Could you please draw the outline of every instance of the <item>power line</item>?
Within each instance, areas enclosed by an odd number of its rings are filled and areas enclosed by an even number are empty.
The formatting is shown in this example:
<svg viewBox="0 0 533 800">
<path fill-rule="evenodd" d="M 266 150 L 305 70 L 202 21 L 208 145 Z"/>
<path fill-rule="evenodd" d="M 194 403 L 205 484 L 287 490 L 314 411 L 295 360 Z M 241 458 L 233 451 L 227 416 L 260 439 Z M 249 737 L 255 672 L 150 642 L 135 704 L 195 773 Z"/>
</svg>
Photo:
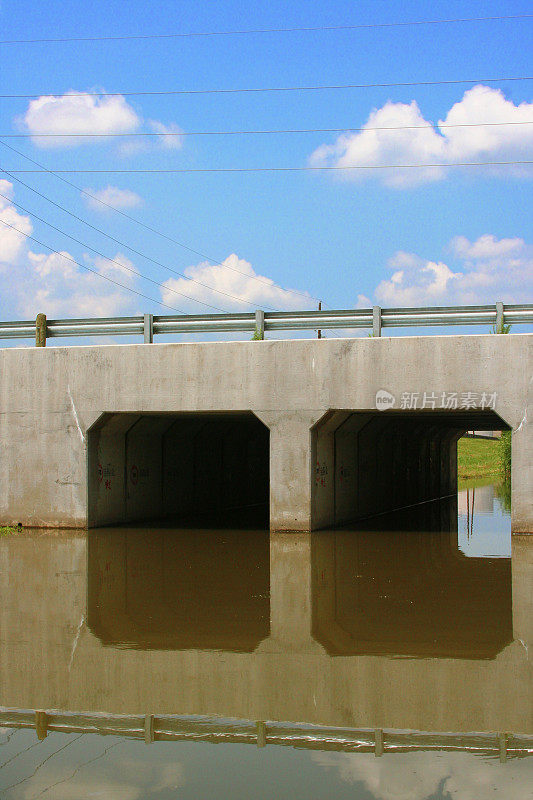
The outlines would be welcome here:
<svg viewBox="0 0 533 800">
<path fill-rule="evenodd" d="M 79 267 L 97 275 L 103 279 L 130 292 L 174 311 L 178 311 L 181 314 L 186 314 L 187 312 L 168 305 L 152 297 L 148 296 L 121 283 L 77 261 L 64 253 L 53 248 L 12 225 L 0 219 L 0 224 L 13 230 L 30 240 L 49 250 L 51 254 L 58 255 L 67 260 L 70 261 Z"/>
<path fill-rule="evenodd" d="M 154 131 L 146 132 L 117 132 L 45 133 L 0 133 L 0 138 L 97 138 L 136 137 L 173 137 L 196 136 L 224 136 L 247 135 L 290 134 L 330 133 L 345 133 L 375 131 L 394 131 L 431 129 L 438 130 L 445 128 L 472 128 L 496 126 L 533 125 L 533 121 L 521 121 L 504 121 L 480 123 L 458 123 L 454 124 L 438 123 L 428 123 L 424 125 L 386 126 L 370 126 L 335 128 L 316 128 L 248 130 L 190 131 L 159 133 Z"/>
<path fill-rule="evenodd" d="M 374 165 L 332 166 L 259 167 L 191 168 L 149 169 L 63 169 L 55 170 L 53 174 L 162 174 L 209 173 L 246 173 L 279 172 L 326 171 L 375 170 L 398 169 L 416 169 L 462 167 L 526 165 L 533 164 L 533 160 L 511 160 L 507 161 L 461 162 L 435 163 L 401 164 Z M 44 169 L 36 170 L 12 169 L 11 174 L 43 174 L 50 171 Z"/>
<path fill-rule="evenodd" d="M 50 246 L 1 219 L 0 224 L 15 231 L 30 240 L 49 250 L 51 254 L 55 254 L 96 275 L 124 289 L 167 308 L 185 315 L 187 312 L 168 305 L 156 299 L 139 292 L 79 262 L 63 252 L 54 249 Z M 159 286 L 164 286 L 134 270 L 127 267 L 120 262 L 109 258 L 93 248 L 88 246 L 51 224 L 36 215 L 33 215 L 38 219 L 51 227 L 61 233 L 76 241 L 104 258 L 109 262 L 118 264 L 122 268 L 127 270 Z M 23 207 L 11 200 L 5 195 L 0 194 L 7 199 L 14 205 L 26 211 Z M 210 307 L 222 312 L 224 310 L 214 306 Z M 173 292 L 177 294 L 183 294 L 178 292 Z M 205 306 L 210 304 L 203 303 Z"/>
<path fill-rule="evenodd" d="M 97 756 L 83 763 L 78 765 L 68 778 L 64 778 L 49 786 L 44 788 L 39 794 L 34 796 L 31 800 L 35 800 L 55 788 L 59 785 L 69 782 L 82 768 L 89 765 L 102 758 L 112 749 L 124 743 L 124 739 L 122 739 L 118 742 L 116 742 L 108 747 L 101 753 Z"/>
<path fill-rule="evenodd" d="M 481 17 L 439 19 L 433 20 L 419 20 L 398 22 L 366 23 L 347 25 L 303 27 L 269 28 L 218 31 L 185 32 L 166 34 L 142 34 L 107 36 L 75 37 L 24 39 L 0 41 L 2 45 L 11 44 L 58 43 L 81 42 L 116 41 L 162 39 L 173 39 L 199 37 L 208 37 L 259 34 L 306 32 L 346 31 L 375 29 L 460 23 L 477 23 L 493 21 L 501 21 L 524 20 L 532 18 L 532 14 L 521 14 L 519 15 L 504 15 Z"/>
<path fill-rule="evenodd" d="M 223 295 L 233 300 L 253 306 L 252 302 L 230 293 L 210 286 L 196 279 L 191 278 L 184 273 L 180 272 L 136 249 L 88 222 L 18 178 L 0 167 L 0 172 L 2 172 L 57 208 L 88 227 L 126 249 L 164 269 L 188 281 L 203 287 L 215 293 Z M 38 216 L 34 212 L 27 209 L 7 196 L 0 193 L 1 196 L 17 207 L 41 221 L 85 247 L 92 250 L 102 257 L 107 258 L 106 256 L 51 224 Z M 217 310 L 224 311 L 218 307 L 190 297 L 181 292 L 174 292 L 190 299 Z M 175 291 L 168 287 L 149 278 L 145 278 L 168 290 Z M 272 310 L 278 310 L 270 306 L 264 306 Z M 134 272 L 144 278 L 145 276 L 138 272 Z M 112 261 L 114 259 L 106 259 Z"/>
<path fill-rule="evenodd" d="M 271 287 L 272 282 L 259 276 L 251 276 L 244 272 L 236 268 L 215 259 L 189 246 L 149 225 L 106 202 L 53 171 L 47 168 L 43 165 L 6 142 L 0 141 L 3 146 L 44 170 L 44 172 L 52 175 L 62 182 L 98 203 L 102 206 L 111 210 L 132 222 L 149 231 L 189 252 L 217 265 L 230 270 L 250 279 L 252 279 Z M 316 300 L 318 299 L 293 289 L 285 289 L 284 291 L 310 299 Z"/>
<path fill-rule="evenodd" d="M 284 92 L 380 88 L 426 86 L 490 83 L 533 80 L 533 76 L 511 76 L 507 77 L 422 81 L 344 84 L 271 87 L 217 88 L 146 91 L 148 90 L 111 92 L 100 91 L 74 92 L 68 92 L 62 95 L 56 94 L 0 94 L 0 99 L 37 99 L 43 97 L 66 97 L 70 98 L 83 97 L 103 97 L 160 96 L 219 94 Z"/>
<path fill-rule="evenodd" d="M 34 770 L 30 775 L 14 783 L 9 786 L 4 788 L 3 791 L 6 792 L 20 785 L 35 776 L 39 769 L 52 758 L 60 752 L 68 747 L 86 735 L 84 732 L 59 748 L 53 752 L 42 761 Z"/>
<path fill-rule="evenodd" d="M 189 296 L 184 293 L 171 288 L 160 282 L 147 276 L 136 270 L 125 265 L 121 262 L 107 256 L 100 251 L 94 248 L 54 225 L 18 203 L 12 200 L 6 195 L 0 193 L 0 196 L 7 200 L 13 205 L 26 213 L 30 214 L 36 219 L 45 224 L 54 230 L 86 248 L 97 255 L 109 262 L 117 265 L 122 269 L 127 271 L 163 289 L 192 301 L 213 309 L 224 313 L 224 309 Z"/>
</svg>

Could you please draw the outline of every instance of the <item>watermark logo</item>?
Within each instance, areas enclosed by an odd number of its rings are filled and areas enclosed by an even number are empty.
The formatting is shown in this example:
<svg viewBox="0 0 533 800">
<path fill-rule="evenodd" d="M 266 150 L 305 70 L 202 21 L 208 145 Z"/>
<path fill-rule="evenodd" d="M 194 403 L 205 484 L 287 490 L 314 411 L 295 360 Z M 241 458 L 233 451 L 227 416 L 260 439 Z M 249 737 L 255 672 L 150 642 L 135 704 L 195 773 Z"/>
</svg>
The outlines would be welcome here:
<svg viewBox="0 0 533 800">
<path fill-rule="evenodd" d="M 402 410 L 434 410 L 438 409 L 449 410 L 463 410 L 461 411 L 495 409 L 497 398 L 496 392 L 474 392 L 470 391 L 464 392 L 453 391 L 447 392 L 436 392 L 432 391 L 416 392 L 401 391 L 399 399 L 398 408 Z M 375 407 L 381 411 L 393 408 L 396 403 L 396 396 L 384 389 L 379 389 L 375 396 Z"/>
<path fill-rule="evenodd" d="M 396 400 L 395 396 L 383 388 L 377 391 L 375 398 L 375 405 L 378 410 L 386 410 L 394 407 Z"/>
</svg>

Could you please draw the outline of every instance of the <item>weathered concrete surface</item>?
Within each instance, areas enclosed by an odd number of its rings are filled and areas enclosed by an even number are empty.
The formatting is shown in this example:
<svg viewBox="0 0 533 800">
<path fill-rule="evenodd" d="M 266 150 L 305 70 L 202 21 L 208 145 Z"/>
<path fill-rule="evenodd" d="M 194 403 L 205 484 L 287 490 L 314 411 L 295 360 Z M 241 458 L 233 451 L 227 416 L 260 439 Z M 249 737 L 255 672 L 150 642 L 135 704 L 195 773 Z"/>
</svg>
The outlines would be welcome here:
<svg viewBox="0 0 533 800">
<path fill-rule="evenodd" d="M 370 514 L 380 509 L 381 496 L 389 497 L 390 477 L 382 477 L 381 488 L 360 481 L 364 462 L 379 476 L 383 464 L 395 464 L 397 501 L 404 505 L 407 493 L 413 502 L 443 493 L 445 484 L 453 484 L 453 424 L 445 433 L 440 422 L 432 429 L 426 416 L 421 416 L 419 453 L 410 452 L 405 434 L 377 419 L 373 436 L 364 428 L 360 442 L 367 438 L 366 450 L 360 452 L 355 482 L 349 470 L 354 461 L 355 438 L 341 441 L 340 426 L 352 411 L 385 418 L 389 412 L 376 412 L 375 395 L 380 388 L 395 394 L 397 411 L 402 393 L 459 393 L 477 393 L 477 405 L 458 421 L 457 430 L 480 428 L 480 397 L 496 392 L 495 413 L 513 429 L 512 532 L 533 532 L 533 334 L 518 334 L 505 336 L 451 336 L 216 343 L 0 349 L 0 522 L 39 526 L 84 527 L 91 521 L 87 487 L 94 478 L 87 469 L 87 441 L 103 414 L 120 413 L 134 415 L 191 412 L 252 412 L 270 428 L 270 529 L 307 530 L 334 523 L 338 507 L 341 519 L 361 515 L 363 498 Z M 338 490 L 341 470 L 353 482 L 340 503 Z M 124 473 L 106 491 L 124 493 Z M 124 435 L 122 419 L 116 417 L 117 435 Z M 337 456 L 345 452 L 346 469 Z M 406 479 L 406 463 L 414 479 Z M 132 515 L 139 506 L 130 502 Z"/>
<path fill-rule="evenodd" d="M 113 713 L 210 714 L 249 719 L 286 720 L 338 726 L 443 731 L 504 731 L 530 734 L 533 724 L 531 651 L 533 640 L 531 605 L 533 540 L 526 536 L 513 538 L 512 560 L 501 559 L 492 602 L 490 581 L 476 579 L 477 588 L 485 593 L 483 626 L 458 594 L 449 598 L 449 608 L 459 615 L 422 617 L 427 579 L 455 588 L 454 577 L 479 559 L 466 559 L 457 552 L 457 563 L 428 546 L 420 560 L 422 579 L 418 596 L 417 583 L 396 571 L 390 583 L 390 564 L 382 565 L 374 578 L 392 589 L 400 609 L 402 596 L 418 599 L 418 636 L 412 638 L 413 651 L 406 658 L 404 634 L 410 635 L 411 610 L 404 604 L 404 624 L 394 630 L 385 616 L 377 626 L 389 648 L 380 652 L 365 636 L 368 625 L 345 646 L 331 626 L 330 602 L 335 586 L 342 590 L 343 564 L 335 564 L 329 552 L 331 534 L 276 534 L 270 538 L 270 559 L 262 537 L 260 543 L 246 542 L 246 533 L 233 537 L 233 550 L 222 559 L 223 569 L 251 558 L 256 576 L 248 578 L 249 594 L 232 581 L 227 585 L 237 611 L 249 611 L 252 594 L 265 594 L 265 572 L 270 568 L 270 636 L 249 617 L 258 646 L 250 653 L 237 624 L 221 643 L 218 607 L 213 610 L 210 641 L 206 633 L 203 646 L 193 644 L 186 629 L 177 625 L 163 590 L 175 591 L 172 570 L 164 578 L 164 564 L 142 557 L 151 547 L 151 531 L 145 531 L 144 549 L 139 549 L 138 528 L 128 540 L 123 529 L 100 532 L 27 533 L 0 539 L 0 706 L 16 708 L 52 708 L 75 711 L 105 711 Z M 116 603 L 123 597 L 129 604 L 130 632 L 142 623 L 141 637 L 149 636 L 145 611 L 135 593 L 127 594 L 114 571 L 106 569 L 109 554 L 122 537 L 131 558 L 119 560 L 124 576 L 145 583 L 145 600 L 157 582 L 160 594 L 153 602 L 167 606 L 169 625 L 152 631 L 151 644 L 142 637 L 131 649 L 110 645 L 111 634 L 121 628 Z M 87 584 L 87 565 L 90 581 L 101 582 L 96 588 L 103 628 L 108 627 L 110 635 L 104 642 L 89 628 L 87 603 L 95 587 Z M 491 604 L 510 600 L 511 569 L 513 630 L 505 623 L 508 640 L 494 629 L 504 623 L 499 609 L 492 617 Z M 95 560 L 87 555 L 87 535 L 109 540 Z M 332 655 L 316 637 L 320 631 L 334 635 L 337 649 L 347 655 Z M 492 653 L 473 654 L 474 647 L 486 637 L 496 643 Z M 391 540 L 394 556 L 405 558 L 405 548 L 400 537 Z M 202 583 L 191 584 L 192 597 L 202 603 Z M 446 655 L 430 651 L 433 640 L 449 649 Z M 453 631 L 455 621 L 461 632 L 457 638 L 442 633 Z M 264 598 L 252 599 L 258 609 Z M 474 563 L 470 574 L 475 577 L 478 567 Z M 419 647 L 429 645 L 424 657 Z"/>
</svg>

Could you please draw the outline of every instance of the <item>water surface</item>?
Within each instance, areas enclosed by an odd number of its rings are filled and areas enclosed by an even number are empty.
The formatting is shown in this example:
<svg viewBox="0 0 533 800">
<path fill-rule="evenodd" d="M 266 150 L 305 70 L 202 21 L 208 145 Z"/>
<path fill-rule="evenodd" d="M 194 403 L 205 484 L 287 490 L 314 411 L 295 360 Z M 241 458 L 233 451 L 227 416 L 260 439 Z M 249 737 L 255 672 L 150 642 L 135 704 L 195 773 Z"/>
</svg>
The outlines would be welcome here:
<svg viewBox="0 0 533 800">
<path fill-rule="evenodd" d="M 356 528 L 305 534 L 273 534 L 255 529 L 197 530 L 144 526 L 90 531 L 30 531 L 0 538 L 0 798 L 22 798 L 135 800 L 139 798 L 373 798 L 377 800 L 441 798 L 530 798 L 533 783 L 532 620 L 533 538 L 510 535 L 510 520 L 498 488 L 486 485 L 460 493 L 458 499 L 368 521 Z"/>
</svg>

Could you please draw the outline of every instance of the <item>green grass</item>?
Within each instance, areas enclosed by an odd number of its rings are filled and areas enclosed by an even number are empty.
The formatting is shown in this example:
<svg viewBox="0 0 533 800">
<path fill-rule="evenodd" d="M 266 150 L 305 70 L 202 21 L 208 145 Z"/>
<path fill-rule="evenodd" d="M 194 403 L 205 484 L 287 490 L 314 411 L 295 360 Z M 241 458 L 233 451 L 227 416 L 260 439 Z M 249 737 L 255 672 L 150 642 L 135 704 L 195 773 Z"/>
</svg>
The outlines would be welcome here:
<svg viewBox="0 0 533 800">
<path fill-rule="evenodd" d="M 458 442 L 458 476 L 460 481 L 475 478 L 498 478 L 502 477 L 502 472 L 499 440 L 495 440 L 468 438 L 461 438 Z"/>
<path fill-rule="evenodd" d="M 0 526 L 0 536 L 8 536 L 17 533 L 18 529 L 16 526 Z"/>
</svg>

